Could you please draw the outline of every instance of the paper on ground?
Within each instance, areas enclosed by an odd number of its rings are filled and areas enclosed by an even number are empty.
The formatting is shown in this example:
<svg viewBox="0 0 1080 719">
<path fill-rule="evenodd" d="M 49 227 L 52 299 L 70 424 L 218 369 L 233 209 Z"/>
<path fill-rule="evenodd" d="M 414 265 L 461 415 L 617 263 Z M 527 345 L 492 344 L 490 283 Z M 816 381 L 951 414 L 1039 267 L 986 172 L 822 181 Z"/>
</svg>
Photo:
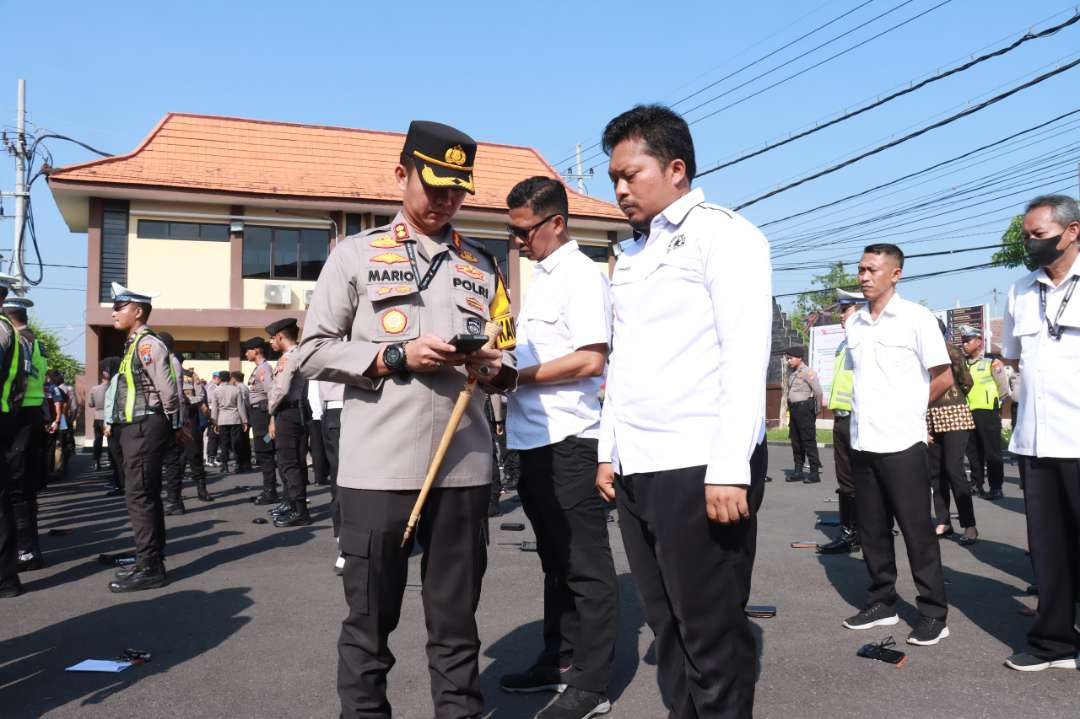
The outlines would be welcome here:
<svg viewBox="0 0 1080 719">
<path fill-rule="evenodd" d="M 123 671 L 131 666 L 131 662 L 108 660 L 88 659 L 67 668 L 66 671 L 83 672 L 100 672 L 113 673 Z"/>
</svg>

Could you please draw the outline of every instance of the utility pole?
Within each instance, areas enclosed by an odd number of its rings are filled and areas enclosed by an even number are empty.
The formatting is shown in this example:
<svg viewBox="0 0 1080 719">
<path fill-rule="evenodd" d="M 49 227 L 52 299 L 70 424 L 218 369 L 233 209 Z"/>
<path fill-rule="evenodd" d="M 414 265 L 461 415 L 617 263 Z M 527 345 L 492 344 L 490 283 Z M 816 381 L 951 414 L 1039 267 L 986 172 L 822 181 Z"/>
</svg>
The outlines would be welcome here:
<svg viewBox="0 0 1080 719">
<path fill-rule="evenodd" d="M 21 244 L 26 215 L 26 205 L 27 195 L 24 181 L 25 175 L 26 144 L 25 138 L 25 79 L 18 79 L 17 115 L 16 119 L 17 135 L 12 147 L 16 162 L 14 235 L 13 252 L 8 272 L 18 278 L 15 287 L 16 293 L 22 295 L 25 291 L 25 280 L 23 269 Z"/>
<path fill-rule="evenodd" d="M 576 161 L 575 166 L 576 172 L 572 171 L 569 167 L 565 174 L 568 180 L 575 180 L 577 185 L 578 191 L 582 194 L 588 194 L 585 185 L 585 179 L 593 177 L 594 173 L 591 167 L 588 173 L 585 173 L 583 166 L 581 148 L 580 144 L 577 144 L 575 153 Z"/>
</svg>

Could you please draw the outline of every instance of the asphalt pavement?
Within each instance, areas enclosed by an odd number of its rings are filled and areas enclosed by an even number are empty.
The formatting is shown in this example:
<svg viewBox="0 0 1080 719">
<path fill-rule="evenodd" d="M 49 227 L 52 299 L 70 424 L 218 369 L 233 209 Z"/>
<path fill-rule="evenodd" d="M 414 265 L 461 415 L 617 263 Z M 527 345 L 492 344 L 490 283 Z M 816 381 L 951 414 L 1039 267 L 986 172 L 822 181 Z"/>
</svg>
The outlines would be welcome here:
<svg viewBox="0 0 1080 719">
<path fill-rule="evenodd" d="M 212 504 L 197 502 L 192 485 L 185 485 L 187 515 L 167 518 L 168 588 L 113 596 L 105 588 L 113 571 L 97 562 L 100 553 L 130 551 L 131 535 L 122 499 L 104 497 L 105 473 L 90 473 L 88 457 L 79 455 L 65 480 L 52 484 L 41 496 L 41 531 L 48 567 L 23 575 L 24 595 L 0 601 L 0 717 L 158 718 L 337 717 L 336 638 L 346 609 L 339 578 L 331 572 L 335 554 L 326 487 L 310 487 L 313 526 L 281 530 L 251 521 L 267 513 L 249 502 L 260 480 L 255 473 L 211 478 Z M 1025 675 L 1003 668 L 1002 661 L 1022 644 L 1031 619 L 1020 613 L 1036 603 L 1025 591 L 1033 579 L 1025 549 L 1025 520 L 1014 466 L 1007 466 L 1006 498 L 998 503 L 975 499 L 981 540 L 971 548 L 942 540 L 952 636 L 933 648 L 908 646 L 903 641 L 915 618 L 914 591 L 901 537 L 897 537 L 901 624 L 860 633 L 843 629 L 841 621 L 860 608 L 868 578 L 860 555 L 822 557 L 810 549 L 791 549 L 793 540 L 825 541 L 839 530 L 817 523 L 836 519 L 835 482 L 829 449 L 822 484 L 786 483 L 791 451 L 781 446 L 770 446 L 770 477 L 760 518 L 758 552 L 751 603 L 777 605 L 777 617 L 754 620 L 760 651 L 755 714 L 759 717 L 1075 717 L 1080 715 L 1080 672 L 1057 670 Z M 533 533 L 500 530 L 502 522 L 527 522 L 513 493 L 503 499 L 504 515 L 492 520 L 489 562 L 478 618 L 483 644 L 480 667 L 489 718 L 531 718 L 552 695 L 508 695 L 497 689 L 500 674 L 525 668 L 539 651 L 542 592 L 539 558 L 519 548 Z M 621 593 L 612 718 L 665 717 L 656 685 L 652 633 L 643 621 L 616 522 L 609 525 Z M 388 680 L 395 717 L 432 717 L 419 586 L 419 556 L 414 556 L 401 622 L 390 644 L 398 660 Z M 83 659 L 116 659 L 126 647 L 150 651 L 151 661 L 116 674 L 83 674 L 63 671 Z M 859 646 L 891 635 L 909 658 L 902 668 L 857 657 Z"/>
</svg>

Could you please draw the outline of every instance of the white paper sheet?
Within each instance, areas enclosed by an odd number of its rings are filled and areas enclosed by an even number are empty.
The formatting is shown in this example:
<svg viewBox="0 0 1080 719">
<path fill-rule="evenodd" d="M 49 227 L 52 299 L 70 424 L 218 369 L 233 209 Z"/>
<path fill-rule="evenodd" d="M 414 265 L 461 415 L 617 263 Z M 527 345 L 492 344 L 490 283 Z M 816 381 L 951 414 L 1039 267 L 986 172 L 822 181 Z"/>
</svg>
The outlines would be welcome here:
<svg viewBox="0 0 1080 719">
<path fill-rule="evenodd" d="M 109 660 L 88 659 L 67 668 L 66 671 L 81 672 L 99 672 L 114 673 L 122 671 L 130 667 L 132 662 Z"/>
</svg>

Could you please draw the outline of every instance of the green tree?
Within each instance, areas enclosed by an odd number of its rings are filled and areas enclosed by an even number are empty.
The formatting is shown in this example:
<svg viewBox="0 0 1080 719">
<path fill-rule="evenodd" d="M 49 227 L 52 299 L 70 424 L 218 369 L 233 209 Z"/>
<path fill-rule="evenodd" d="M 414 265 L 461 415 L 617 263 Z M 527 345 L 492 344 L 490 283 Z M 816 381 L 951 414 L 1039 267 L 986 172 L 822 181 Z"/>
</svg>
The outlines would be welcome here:
<svg viewBox="0 0 1080 719">
<path fill-rule="evenodd" d="M 826 273 L 812 277 L 811 284 L 824 289 L 818 291 L 803 293 L 798 296 L 793 309 L 789 316 L 792 325 L 804 341 L 809 341 L 809 319 L 811 315 L 838 302 L 839 294 L 836 288 L 840 288 L 848 291 L 855 291 L 860 287 L 856 275 L 846 272 L 842 262 L 837 262 Z"/>
<path fill-rule="evenodd" d="M 1029 262 L 1024 247 L 1022 235 L 1022 227 L 1023 215 L 1016 215 L 1011 221 L 1001 239 L 1002 248 L 994 253 L 991 260 L 997 265 L 1011 268 L 1023 265 L 1030 270 L 1036 269 Z"/>
<path fill-rule="evenodd" d="M 55 369 L 61 372 L 68 383 L 74 385 L 76 376 L 82 373 L 85 366 L 63 350 L 65 346 L 56 333 L 42 326 L 35 317 L 30 317 L 29 324 L 37 339 L 41 341 L 44 348 L 49 370 Z"/>
</svg>

